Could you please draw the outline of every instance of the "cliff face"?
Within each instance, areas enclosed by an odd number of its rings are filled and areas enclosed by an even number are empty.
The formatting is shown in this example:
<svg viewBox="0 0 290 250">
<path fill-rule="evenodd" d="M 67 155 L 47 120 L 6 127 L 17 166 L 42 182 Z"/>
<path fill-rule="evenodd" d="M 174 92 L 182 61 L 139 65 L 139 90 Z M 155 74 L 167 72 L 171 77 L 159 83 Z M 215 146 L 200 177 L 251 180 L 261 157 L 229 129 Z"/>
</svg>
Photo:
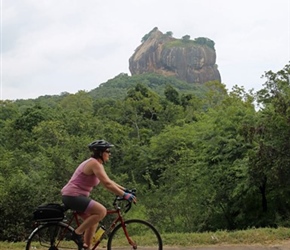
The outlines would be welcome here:
<svg viewBox="0 0 290 250">
<path fill-rule="evenodd" d="M 132 75 L 152 72 L 168 76 L 174 76 L 181 80 L 191 83 L 198 83 L 202 84 L 209 81 L 217 80 L 221 82 L 220 74 L 215 63 L 216 61 L 216 54 L 214 48 L 196 43 L 190 40 L 184 41 L 180 39 L 176 39 L 161 32 L 155 27 L 149 34 L 146 40 L 136 49 L 134 54 L 129 58 L 129 69 Z"/>
</svg>

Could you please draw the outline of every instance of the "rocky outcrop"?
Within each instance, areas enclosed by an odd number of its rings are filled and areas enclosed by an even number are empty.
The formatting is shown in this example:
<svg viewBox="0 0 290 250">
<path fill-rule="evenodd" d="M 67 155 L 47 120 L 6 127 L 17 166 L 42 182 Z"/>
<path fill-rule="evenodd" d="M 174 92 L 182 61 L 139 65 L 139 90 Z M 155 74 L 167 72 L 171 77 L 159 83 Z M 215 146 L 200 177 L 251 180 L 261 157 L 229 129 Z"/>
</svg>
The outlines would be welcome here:
<svg viewBox="0 0 290 250">
<path fill-rule="evenodd" d="M 134 54 L 129 58 L 129 68 L 132 75 L 147 73 L 156 73 L 168 76 L 174 76 L 181 80 L 191 83 L 198 83 L 202 84 L 209 81 L 217 80 L 221 82 L 221 78 L 216 63 L 216 54 L 213 41 L 206 38 L 202 38 L 193 40 L 189 40 L 189 36 L 184 36 L 183 39 L 178 39 L 171 37 L 171 34 L 164 34 L 155 27 L 149 34 L 145 36 L 145 39 L 141 45 L 136 49 Z M 208 45 L 207 41 L 213 43 Z"/>
</svg>

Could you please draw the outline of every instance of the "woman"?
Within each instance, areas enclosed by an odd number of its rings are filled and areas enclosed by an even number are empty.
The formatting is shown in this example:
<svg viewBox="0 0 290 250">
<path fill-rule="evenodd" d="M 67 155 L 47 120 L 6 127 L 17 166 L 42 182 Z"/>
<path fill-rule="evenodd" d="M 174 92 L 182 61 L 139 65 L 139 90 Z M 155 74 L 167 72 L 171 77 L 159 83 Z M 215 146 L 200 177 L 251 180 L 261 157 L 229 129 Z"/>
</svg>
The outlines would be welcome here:
<svg viewBox="0 0 290 250">
<path fill-rule="evenodd" d="M 103 205 L 89 197 L 91 190 L 100 183 L 107 189 L 116 195 L 121 196 L 130 201 L 136 202 L 136 197 L 129 193 L 125 192 L 126 189 L 110 179 L 106 173 L 103 164 L 109 160 L 111 147 L 115 146 L 104 140 L 97 140 L 89 144 L 89 148 L 92 153 L 90 158 L 81 163 L 77 168 L 68 183 L 63 188 L 61 191 L 63 203 L 70 209 L 77 211 L 83 220 L 80 226 L 75 229 L 72 236 L 72 240 L 74 240 L 80 249 L 85 248 L 89 248 L 92 240 L 93 235 L 99 223 L 106 215 L 107 210 Z"/>
</svg>

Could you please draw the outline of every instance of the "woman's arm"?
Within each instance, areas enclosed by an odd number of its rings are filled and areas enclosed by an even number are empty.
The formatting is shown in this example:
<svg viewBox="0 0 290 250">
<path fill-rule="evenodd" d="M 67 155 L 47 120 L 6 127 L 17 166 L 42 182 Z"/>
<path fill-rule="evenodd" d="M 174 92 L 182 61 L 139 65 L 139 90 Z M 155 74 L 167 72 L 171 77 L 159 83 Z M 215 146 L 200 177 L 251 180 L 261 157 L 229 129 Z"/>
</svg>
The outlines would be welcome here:
<svg viewBox="0 0 290 250">
<path fill-rule="evenodd" d="M 107 189 L 113 193 L 117 195 L 125 198 L 125 199 L 133 202 L 136 203 L 136 197 L 132 194 L 125 191 L 125 188 L 113 181 L 109 178 L 105 170 L 103 165 L 100 162 L 96 161 L 90 166 L 90 167 L 95 175 L 97 176 L 100 181 L 101 184 Z"/>
<path fill-rule="evenodd" d="M 97 176 L 100 181 L 101 184 L 107 189 L 113 193 L 119 196 L 123 196 L 125 188 L 116 183 L 109 178 L 102 164 L 96 161 L 91 165 L 93 173 Z"/>
<path fill-rule="evenodd" d="M 122 186 L 115 182 L 114 182 L 116 186 L 118 186 L 121 190 L 125 191 L 126 189 L 126 188 Z"/>
</svg>

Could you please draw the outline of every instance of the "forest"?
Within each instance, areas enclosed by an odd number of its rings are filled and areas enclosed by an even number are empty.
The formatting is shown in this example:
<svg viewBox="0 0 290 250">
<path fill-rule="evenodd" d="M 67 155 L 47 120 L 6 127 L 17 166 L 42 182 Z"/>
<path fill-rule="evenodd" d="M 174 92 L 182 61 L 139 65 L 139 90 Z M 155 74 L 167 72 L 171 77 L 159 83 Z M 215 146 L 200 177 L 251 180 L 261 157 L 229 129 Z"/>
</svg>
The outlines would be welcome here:
<svg viewBox="0 0 290 250">
<path fill-rule="evenodd" d="M 128 217 L 145 219 L 153 223 L 160 232 L 176 232 L 180 233 L 246 229 L 250 228 L 290 226 L 290 64 L 286 64 L 279 72 L 268 71 L 263 74 L 264 84 L 262 89 L 246 91 L 243 87 L 235 86 L 229 91 L 224 84 L 217 82 L 209 82 L 201 86 L 189 84 L 172 78 L 151 74 L 131 76 L 122 73 L 91 91 L 81 90 L 74 94 L 64 93 L 53 96 L 42 96 L 35 99 L 21 100 L 1 100 L 0 105 L 0 241 L 24 241 L 33 227 L 32 214 L 37 205 L 50 202 L 61 202 L 60 190 L 64 186 L 79 163 L 90 156 L 88 144 L 97 139 L 104 139 L 114 144 L 110 162 L 105 165 L 108 175 L 115 181 L 128 188 L 137 188 L 138 204 L 132 208 Z M 115 196 L 99 185 L 93 191 L 91 196 L 109 208 Z"/>
</svg>

